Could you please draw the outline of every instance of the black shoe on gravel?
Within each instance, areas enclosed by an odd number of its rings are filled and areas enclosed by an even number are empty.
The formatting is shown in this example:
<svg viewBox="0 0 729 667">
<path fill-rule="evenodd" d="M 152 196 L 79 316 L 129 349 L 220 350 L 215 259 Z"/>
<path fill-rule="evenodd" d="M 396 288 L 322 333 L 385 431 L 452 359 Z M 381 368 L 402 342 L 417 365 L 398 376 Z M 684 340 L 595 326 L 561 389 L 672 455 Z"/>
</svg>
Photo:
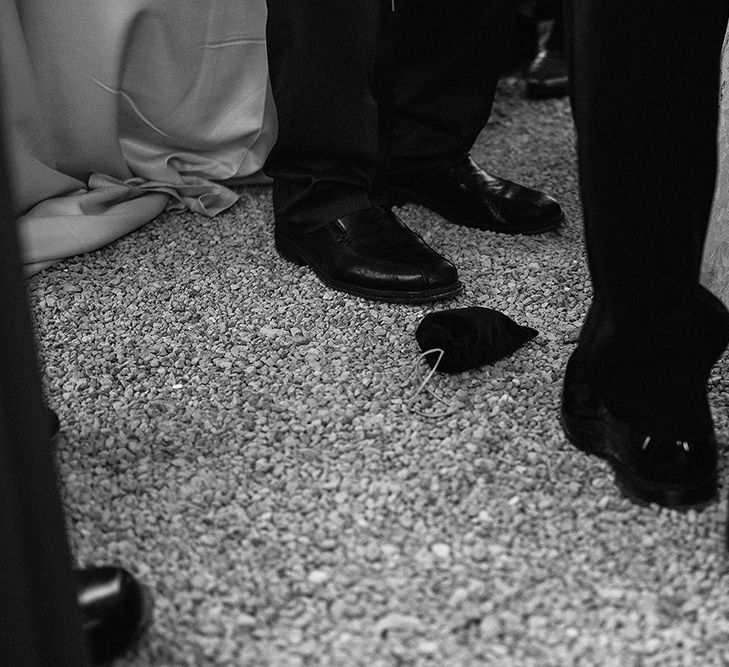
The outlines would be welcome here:
<svg viewBox="0 0 729 667">
<path fill-rule="evenodd" d="M 628 498 L 640 504 L 655 503 L 668 508 L 683 509 L 704 507 L 717 498 L 717 443 L 712 429 L 700 438 L 688 440 L 659 437 L 637 431 L 611 415 L 591 388 L 574 352 L 568 362 L 565 373 L 561 409 L 561 421 L 568 440 L 579 450 L 606 460 L 613 468 L 617 485 Z"/>
<path fill-rule="evenodd" d="M 454 265 L 427 245 L 417 233 L 411 230 L 388 208 L 373 206 L 341 218 L 311 232 L 300 233 L 278 220 L 275 230 L 275 246 L 280 256 L 299 265 L 308 265 L 319 279 L 330 288 L 371 300 L 395 303 L 418 304 L 450 299 L 460 294 L 463 288 Z"/>
</svg>

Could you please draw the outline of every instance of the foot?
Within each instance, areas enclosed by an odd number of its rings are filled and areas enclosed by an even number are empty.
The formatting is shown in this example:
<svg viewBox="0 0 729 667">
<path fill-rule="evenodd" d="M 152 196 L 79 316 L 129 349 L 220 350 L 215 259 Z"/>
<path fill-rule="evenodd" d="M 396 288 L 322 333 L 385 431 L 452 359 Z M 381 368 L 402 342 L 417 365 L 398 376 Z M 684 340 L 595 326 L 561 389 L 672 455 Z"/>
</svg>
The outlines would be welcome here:
<svg viewBox="0 0 729 667">
<path fill-rule="evenodd" d="M 108 566 L 79 569 L 75 571 L 79 605 L 81 609 L 83 628 L 94 664 L 106 663 L 127 651 L 143 633 L 151 622 L 152 606 L 152 599 L 148 589 L 138 582 L 132 575 L 122 568 Z"/>
<path fill-rule="evenodd" d="M 564 221 L 564 214 L 556 201 L 543 193 L 511 182 L 489 174 L 474 163 L 470 156 L 466 156 L 460 163 L 438 174 L 424 179 L 410 179 L 400 177 L 391 181 L 390 188 L 393 202 L 402 203 L 409 200 L 423 205 L 435 211 L 450 221 L 464 226 L 510 234 L 535 234 L 555 229 Z"/>
<path fill-rule="evenodd" d="M 452 264 L 429 247 L 420 236 L 411 230 L 391 210 L 380 207 L 371 207 L 341 218 L 313 232 L 303 233 L 290 232 L 277 225 L 275 232 L 275 245 L 281 256 L 300 265 L 308 265 L 325 285 L 334 289 L 372 300 L 414 304 L 447 299 L 455 296 L 463 290 L 456 269 Z"/>
<path fill-rule="evenodd" d="M 527 96 L 533 99 L 541 98 L 562 97 L 569 93 L 568 67 L 565 55 L 561 50 L 542 50 L 537 55 L 528 68 L 526 78 Z"/>
<path fill-rule="evenodd" d="M 704 506 L 717 498 L 717 445 L 713 432 L 706 433 L 704 437 L 690 440 L 655 437 L 650 434 L 637 431 L 611 415 L 591 388 L 577 355 L 572 353 L 565 372 L 561 411 L 562 424 L 568 440 L 580 450 L 606 460 L 613 468 L 617 485 L 628 498 L 641 504 L 654 503 L 674 509 Z"/>
</svg>

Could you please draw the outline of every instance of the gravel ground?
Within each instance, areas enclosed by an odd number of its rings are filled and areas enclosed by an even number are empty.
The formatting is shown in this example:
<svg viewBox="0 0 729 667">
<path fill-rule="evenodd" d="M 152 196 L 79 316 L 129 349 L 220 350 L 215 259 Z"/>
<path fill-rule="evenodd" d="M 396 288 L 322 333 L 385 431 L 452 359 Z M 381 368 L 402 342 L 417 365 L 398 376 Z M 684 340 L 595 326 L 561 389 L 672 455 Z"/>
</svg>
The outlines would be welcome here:
<svg viewBox="0 0 729 667">
<path fill-rule="evenodd" d="M 429 308 L 375 304 L 328 291 L 306 270 L 280 260 L 273 249 L 270 192 L 264 187 L 245 189 L 237 207 L 211 220 L 187 213 L 164 216 L 108 248 L 58 264 L 29 282 L 49 398 L 63 421 L 57 451 L 72 544 L 79 563 L 123 563 L 150 585 L 156 597 L 156 621 L 145 641 L 122 665 L 704 665 L 729 663 L 728 577 L 721 541 L 726 516 L 723 503 L 696 514 L 633 506 L 616 491 L 607 465 L 576 452 L 563 438 L 556 413 L 563 369 L 591 294 L 582 249 L 570 115 L 567 101 L 526 102 L 520 82 L 503 81 L 492 120 L 474 150 L 474 157 L 495 172 L 546 190 L 562 202 L 571 220 L 560 233 L 517 239 L 453 226 L 415 205 L 400 209 L 405 220 L 458 266 L 467 290 L 457 301 L 436 308 L 484 304 L 540 331 L 540 336 L 506 360 L 477 371 L 434 378 L 433 388 L 458 410 L 450 418 L 426 419 L 404 409 L 417 380 L 402 385 L 419 353 L 413 331 Z M 729 440 L 727 356 L 711 382 L 719 439 Z"/>
</svg>

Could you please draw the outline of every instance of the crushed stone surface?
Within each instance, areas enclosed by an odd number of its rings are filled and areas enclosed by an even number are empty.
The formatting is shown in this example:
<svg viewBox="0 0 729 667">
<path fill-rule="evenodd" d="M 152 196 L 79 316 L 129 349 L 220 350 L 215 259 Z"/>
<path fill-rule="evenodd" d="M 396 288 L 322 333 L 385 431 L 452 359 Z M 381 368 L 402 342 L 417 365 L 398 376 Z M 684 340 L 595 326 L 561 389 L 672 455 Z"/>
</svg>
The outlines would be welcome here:
<svg viewBox="0 0 729 667">
<path fill-rule="evenodd" d="M 570 111 L 566 100 L 527 102 L 521 81 L 502 81 L 494 112 L 472 155 L 495 173 L 549 192 L 561 202 L 570 220 L 562 231 L 534 237 L 510 237 L 458 227 L 413 204 L 399 209 L 403 219 L 458 266 L 466 291 L 454 302 L 420 307 L 371 303 L 328 290 L 307 269 L 287 263 L 275 254 L 269 188 L 241 188 L 239 204 L 212 220 L 188 213 L 169 213 L 107 248 L 60 263 L 29 281 L 47 396 L 63 423 L 56 450 L 72 546 L 79 564 L 114 563 L 126 566 L 151 587 L 156 600 L 155 623 L 141 644 L 120 665 L 683 665 L 729 665 L 729 581 L 722 544 L 726 516 L 723 502 L 698 513 L 634 506 L 615 489 L 608 465 L 579 453 L 566 442 L 557 419 L 561 376 L 590 299 L 590 286 L 583 251 Z M 428 419 L 408 412 L 406 404 L 418 381 L 405 381 L 420 353 L 413 333 L 423 315 L 433 309 L 486 305 L 541 333 L 507 360 L 459 375 L 435 375 L 430 385 L 456 412 L 445 418 Z M 729 442 L 729 361 L 725 355 L 711 380 L 711 394 L 720 442 Z M 425 412 L 441 407 L 426 393 L 417 404 Z M 726 479 L 726 449 L 722 449 L 722 480 Z"/>
</svg>

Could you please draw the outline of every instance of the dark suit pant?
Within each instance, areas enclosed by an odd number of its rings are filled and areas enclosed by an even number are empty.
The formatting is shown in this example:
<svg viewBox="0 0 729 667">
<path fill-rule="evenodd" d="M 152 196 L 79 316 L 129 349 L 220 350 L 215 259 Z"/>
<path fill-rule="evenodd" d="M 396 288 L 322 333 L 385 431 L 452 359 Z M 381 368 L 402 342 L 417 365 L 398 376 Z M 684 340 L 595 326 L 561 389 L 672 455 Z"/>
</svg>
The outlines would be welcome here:
<svg viewBox="0 0 729 667">
<path fill-rule="evenodd" d="M 82 634 L 63 516 L 56 483 L 52 452 L 42 400 L 40 379 L 37 372 L 33 338 L 13 223 L 9 217 L 8 181 L 0 136 L 0 665 L 66 665 L 82 666 L 87 664 L 85 640 Z"/>
<path fill-rule="evenodd" d="M 300 230 L 312 230 L 344 215 L 384 201 L 382 184 L 389 174 L 427 175 L 456 163 L 467 153 L 489 118 L 502 57 L 511 34 L 516 4 L 511 0 L 323 0 L 268 0 L 267 38 L 270 73 L 279 122 L 279 137 L 265 168 L 274 179 L 274 212 Z"/>
<path fill-rule="evenodd" d="M 691 438 L 707 426 L 706 385 L 710 370 L 726 346 L 729 335 L 729 315 L 721 303 L 697 283 L 716 176 L 717 143 L 716 139 L 721 47 L 727 23 L 726 0 L 643 0 L 567 0 L 565 10 L 568 38 L 587 253 L 594 289 L 594 299 L 580 338 L 593 384 L 609 409 L 622 420 L 649 433 Z"/>
</svg>

